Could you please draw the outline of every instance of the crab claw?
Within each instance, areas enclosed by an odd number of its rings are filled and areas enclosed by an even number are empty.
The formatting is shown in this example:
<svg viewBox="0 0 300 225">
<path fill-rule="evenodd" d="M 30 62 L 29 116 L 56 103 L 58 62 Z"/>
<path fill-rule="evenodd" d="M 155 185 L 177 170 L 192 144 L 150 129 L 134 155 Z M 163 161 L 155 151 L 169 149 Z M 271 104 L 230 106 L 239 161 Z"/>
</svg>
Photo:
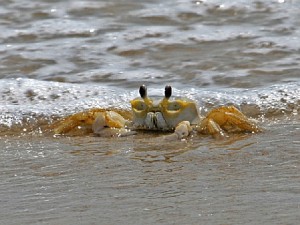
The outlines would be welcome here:
<svg viewBox="0 0 300 225">
<path fill-rule="evenodd" d="M 168 135 L 164 136 L 164 140 L 170 141 L 175 140 L 180 140 L 189 136 L 189 135 L 192 131 L 193 130 L 191 126 L 189 121 L 182 121 L 176 126 L 175 131 L 173 134 Z"/>
<path fill-rule="evenodd" d="M 121 115 L 113 111 L 108 111 L 106 112 L 105 113 L 105 117 L 107 124 L 108 127 L 118 128 L 122 128 L 125 127 L 126 121 Z"/>
<path fill-rule="evenodd" d="M 126 123 L 126 120 L 119 114 L 113 111 L 108 111 L 106 112 L 101 112 L 97 113 L 96 118 L 93 124 L 92 123 L 92 128 L 94 133 L 98 133 L 103 129 L 107 127 L 112 128 L 124 128 Z"/>
<path fill-rule="evenodd" d="M 183 121 L 181 122 L 180 122 L 177 126 L 175 130 L 175 134 L 177 134 L 179 140 L 180 139 L 184 138 L 188 136 L 190 136 L 188 135 L 192 132 L 192 128 L 189 121 Z"/>
<path fill-rule="evenodd" d="M 92 129 L 94 133 L 99 135 L 102 136 L 108 137 L 119 136 L 126 136 L 131 135 L 137 133 L 134 131 L 132 131 L 125 128 L 127 121 L 126 119 L 125 119 L 119 114 L 113 111 L 107 111 L 105 112 L 100 112 L 95 116 L 97 116 L 93 124 L 92 125 Z M 104 129 L 107 128 L 109 129 Z"/>
</svg>

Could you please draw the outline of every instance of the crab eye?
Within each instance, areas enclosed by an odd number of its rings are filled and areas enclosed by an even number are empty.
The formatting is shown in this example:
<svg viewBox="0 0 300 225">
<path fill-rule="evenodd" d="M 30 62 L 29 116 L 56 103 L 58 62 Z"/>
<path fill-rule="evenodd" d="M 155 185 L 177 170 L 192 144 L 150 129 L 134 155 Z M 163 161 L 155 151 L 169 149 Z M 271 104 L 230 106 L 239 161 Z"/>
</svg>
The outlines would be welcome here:
<svg viewBox="0 0 300 225">
<path fill-rule="evenodd" d="M 139 91 L 141 98 L 143 98 L 143 99 L 147 97 L 147 87 L 145 85 L 143 85 L 141 86 L 140 87 Z"/>
<path fill-rule="evenodd" d="M 165 98 L 169 99 L 170 98 L 172 94 L 172 90 L 171 86 L 167 85 L 166 87 L 165 85 Z"/>
<path fill-rule="evenodd" d="M 179 102 L 175 101 L 171 102 L 170 101 L 167 107 L 167 110 L 172 111 L 176 111 L 180 110 L 182 106 L 181 105 Z"/>
</svg>

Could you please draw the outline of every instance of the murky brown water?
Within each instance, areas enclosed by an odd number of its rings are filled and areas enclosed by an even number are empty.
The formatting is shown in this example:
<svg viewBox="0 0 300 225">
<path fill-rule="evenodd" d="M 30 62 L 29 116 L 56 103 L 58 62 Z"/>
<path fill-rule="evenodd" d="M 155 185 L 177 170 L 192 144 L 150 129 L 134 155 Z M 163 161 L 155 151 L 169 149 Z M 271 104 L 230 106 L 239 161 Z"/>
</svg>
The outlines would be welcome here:
<svg viewBox="0 0 300 225">
<path fill-rule="evenodd" d="M 0 3 L 0 128 L 0 224 L 237 224 L 298 224 L 300 217 L 300 183 L 299 166 L 300 132 L 299 27 L 299 2 L 290 0 L 266 1 L 159 1 L 47 1 L 11 0 Z M 129 108 L 129 100 L 137 96 L 137 88 L 144 83 L 148 85 L 150 94 L 162 95 L 164 85 L 171 84 L 174 88 L 174 94 L 191 98 L 198 102 L 202 114 L 219 105 L 234 104 L 249 116 L 256 118 L 264 129 L 264 133 L 231 135 L 227 140 L 216 140 L 208 136 L 195 136 L 183 141 L 158 144 L 153 133 L 116 139 L 89 136 L 79 137 L 56 137 L 37 128 L 59 117 L 93 107 L 110 107 Z"/>
</svg>

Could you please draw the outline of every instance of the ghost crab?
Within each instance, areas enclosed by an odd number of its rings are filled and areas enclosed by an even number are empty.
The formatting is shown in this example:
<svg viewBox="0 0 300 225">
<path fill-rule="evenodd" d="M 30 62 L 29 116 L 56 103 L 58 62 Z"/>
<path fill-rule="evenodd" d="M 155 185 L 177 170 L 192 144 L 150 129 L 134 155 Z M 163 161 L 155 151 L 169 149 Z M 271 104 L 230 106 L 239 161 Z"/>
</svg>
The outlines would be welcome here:
<svg viewBox="0 0 300 225">
<path fill-rule="evenodd" d="M 59 134 L 67 133 L 78 127 L 87 127 L 92 132 L 101 136 L 122 136 L 134 134 L 139 130 L 164 131 L 172 131 L 172 134 L 164 135 L 165 139 L 181 139 L 186 137 L 195 132 L 205 134 L 210 134 L 214 136 L 221 137 L 226 136 L 226 132 L 259 132 L 260 129 L 253 120 L 248 118 L 234 106 L 223 106 L 213 109 L 205 116 L 200 115 L 197 105 L 193 100 L 181 97 L 172 97 L 172 90 L 171 86 L 165 86 L 165 96 L 162 98 L 152 97 L 148 97 L 146 86 L 142 85 L 139 90 L 140 96 L 130 101 L 132 111 L 93 109 L 75 114 L 65 118 L 54 125 L 54 133 Z"/>
</svg>

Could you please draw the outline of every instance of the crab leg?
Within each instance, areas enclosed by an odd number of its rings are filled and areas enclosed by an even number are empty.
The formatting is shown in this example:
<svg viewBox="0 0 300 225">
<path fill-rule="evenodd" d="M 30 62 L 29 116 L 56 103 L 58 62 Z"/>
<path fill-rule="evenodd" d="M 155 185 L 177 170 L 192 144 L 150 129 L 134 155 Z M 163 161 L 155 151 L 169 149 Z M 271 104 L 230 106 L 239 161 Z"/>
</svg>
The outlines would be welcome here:
<svg viewBox="0 0 300 225">
<path fill-rule="evenodd" d="M 228 124 L 235 126 L 236 126 L 242 130 L 244 131 L 253 132 L 259 132 L 260 130 L 256 124 L 252 121 L 249 119 L 245 117 L 241 117 L 237 115 L 232 113 L 227 113 L 226 111 L 225 116 L 228 121 Z"/>
<path fill-rule="evenodd" d="M 197 130 L 201 133 L 210 134 L 214 136 L 216 138 L 222 138 L 226 136 L 223 129 L 221 128 L 219 124 L 214 121 L 213 119 L 205 118 L 201 121 L 200 125 Z"/>
<path fill-rule="evenodd" d="M 67 133 L 71 131 L 77 127 L 82 126 L 89 128 L 93 132 L 102 136 L 122 136 L 134 133 L 129 131 L 125 127 L 129 121 L 122 116 L 116 112 L 111 110 L 107 111 L 100 109 L 93 109 L 86 112 L 80 112 L 70 116 L 60 121 L 53 125 L 53 130 L 55 134 L 63 134 Z"/>
<path fill-rule="evenodd" d="M 200 132 L 212 134 L 219 134 L 224 137 L 223 130 L 223 129 L 227 131 L 237 128 L 242 131 L 257 132 L 261 131 L 259 127 L 252 121 L 246 117 L 243 113 L 233 106 L 224 106 L 213 110 L 209 112 L 205 119 L 203 119 L 198 130 Z"/>
<path fill-rule="evenodd" d="M 53 129 L 55 134 L 61 134 L 66 133 L 70 131 L 76 127 L 82 125 L 90 125 L 93 123 L 94 119 L 94 113 L 88 112 L 80 112 L 66 118 L 54 125 L 56 127 Z"/>
</svg>

